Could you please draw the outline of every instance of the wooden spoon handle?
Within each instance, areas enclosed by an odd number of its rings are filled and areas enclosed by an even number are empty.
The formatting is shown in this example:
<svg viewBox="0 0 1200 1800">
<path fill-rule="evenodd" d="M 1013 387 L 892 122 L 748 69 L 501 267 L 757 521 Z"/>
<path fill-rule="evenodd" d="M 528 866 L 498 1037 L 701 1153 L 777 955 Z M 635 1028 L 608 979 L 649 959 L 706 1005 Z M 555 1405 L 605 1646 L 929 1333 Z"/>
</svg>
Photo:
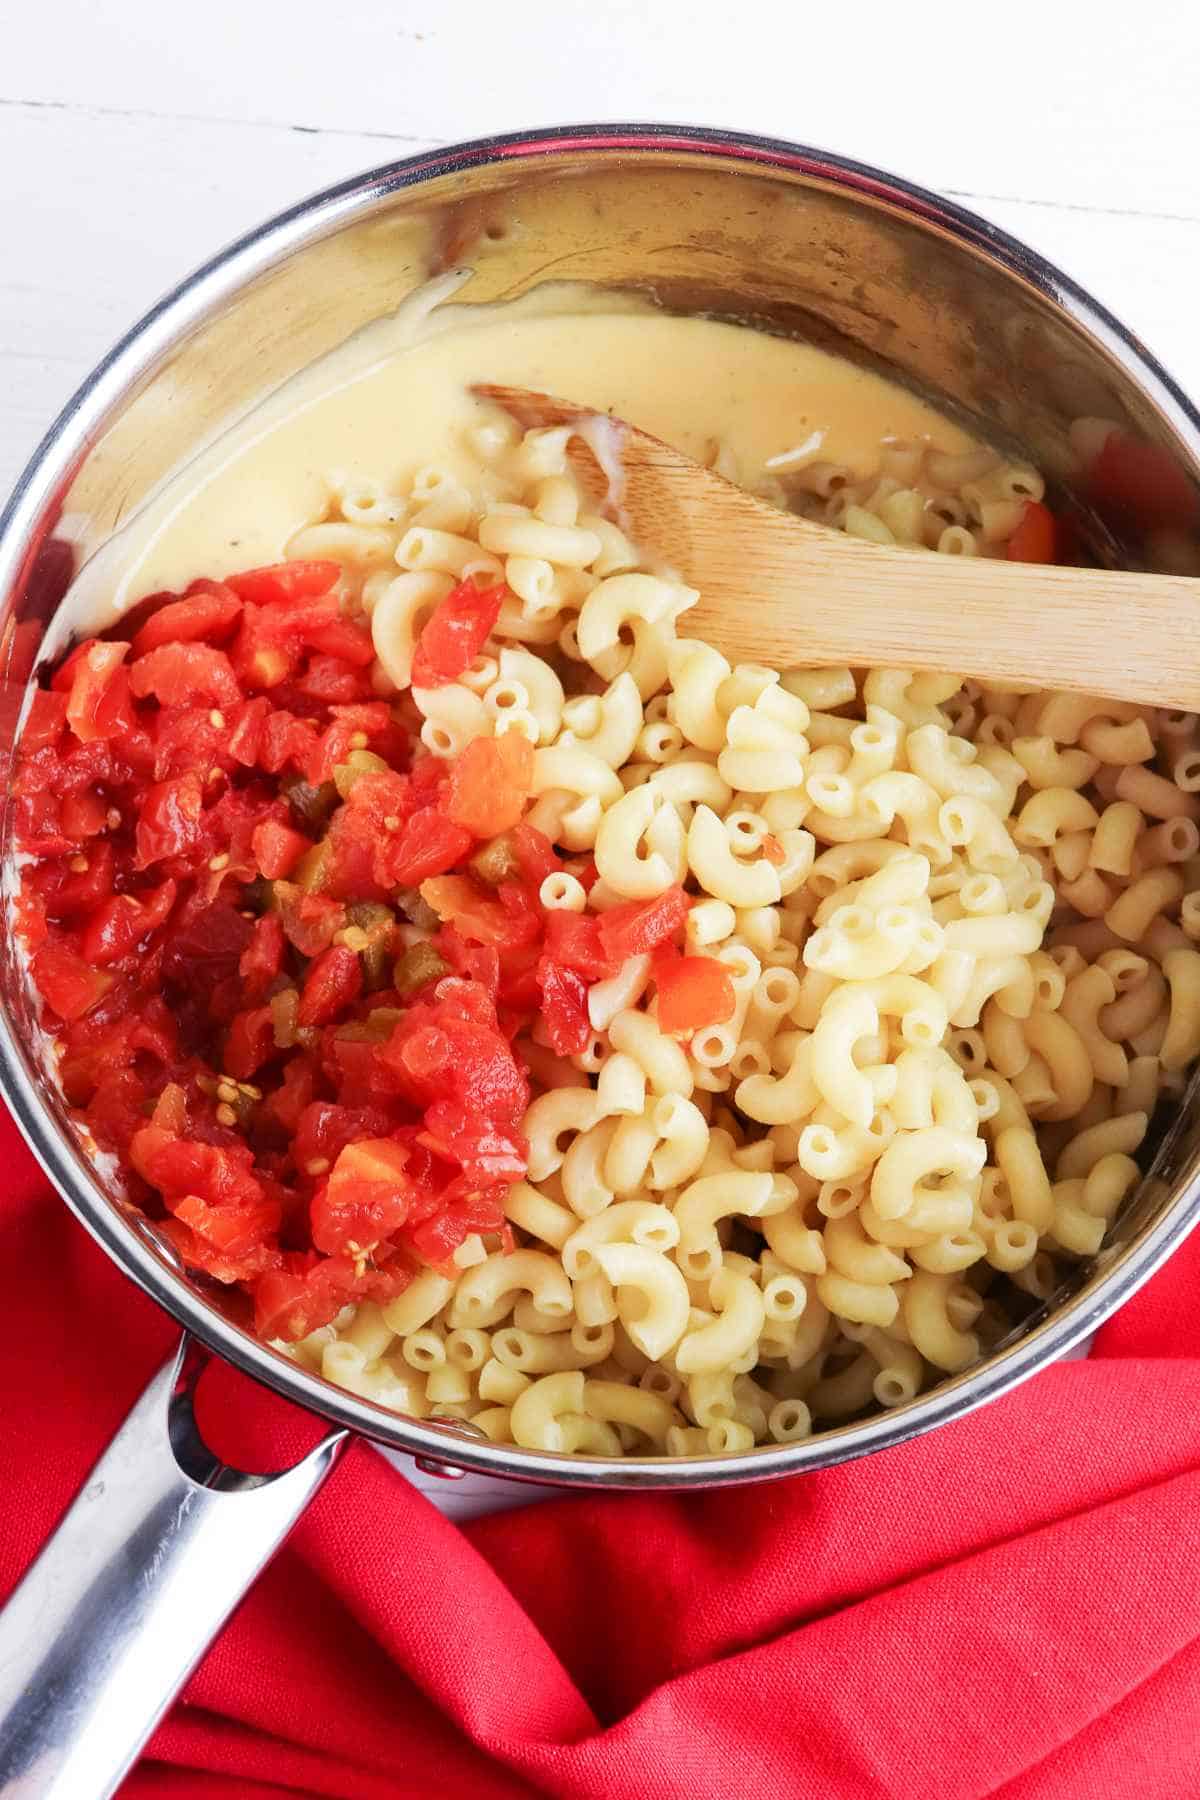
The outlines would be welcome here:
<svg viewBox="0 0 1200 1800">
<path fill-rule="evenodd" d="M 704 637 L 732 660 L 750 660 L 778 667 L 805 665 L 887 666 L 1096 693 L 1141 703 L 1200 712 L 1200 581 L 1188 577 L 1023 564 L 874 544 L 803 520 L 769 505 L 625 422 L 600 418 L 576 404 L 522 389 L 481 385 L 475 394 L 505 407 L 524 427 L 577 426 L 609 476 L 618 459 L 624 480 L 619 496 L 628 530 L 700 590 L 700 602 L 680 622 L 681 635 Z"/>
<path fill-rule="evenodd" d="M 692 514 L 686 545 L 675 530 L 670 557 L 701 590 L 700 602 L 680 620 L 680 633 L 709 638 L 731 659 L 756 660 L 777 667 L 806 662 L 921 669 L 1093 693 L 1144 703 L 1200 712 L 1200 583 L 1185 577 L 1018 564 L 972 557 L 956 557 L 881 546 L 831 531 L 773 529 L 772 509 L 741 494 L 721 511 L 721 529 Z"/>
</svg>

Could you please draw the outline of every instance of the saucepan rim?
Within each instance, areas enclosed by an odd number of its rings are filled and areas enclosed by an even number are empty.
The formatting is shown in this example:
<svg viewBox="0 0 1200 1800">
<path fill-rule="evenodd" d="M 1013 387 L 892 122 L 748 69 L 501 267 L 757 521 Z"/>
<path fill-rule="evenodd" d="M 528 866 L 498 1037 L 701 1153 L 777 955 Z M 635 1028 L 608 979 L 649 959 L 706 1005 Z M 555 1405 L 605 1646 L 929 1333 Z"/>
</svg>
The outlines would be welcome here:
<svg viewBox="0 0 1200 1800">
<path fill-rule="evenodd" d="M 527 159 L 690 157 L 748 171 L 785 169 L 819 185 L 863 196 L 967 247 L 1007 278 L 1036 290 L 1120 365 L 1200 464 L 1200 412 L 1130 331 L 1081 287 L 1027 246 L 968 210 L 899 177 L 833 153 L 762 136 L 688 125 L 611 123 L 566 126 L 486 137 L 394 161 L 319 192 L 253 229 L 191 274 L 144 315 L 77 390 L 34 453 L 0 518 L 0 594 L 18 579 L 40 520 L 80 459 L 125 401 L 181 343 L 240 290 L 305 246 L 380 208 L 395 192 L 445 176 Z M 903 1406 L 790 1445 L 687 1459 L 570 1457 L 491 1443 L 456 1424 L 411 1421 L 325 1381 L 229 1322 L 127 1222 L 84 1167 L 42 1096 L 44 1084 L 5 1011 L 0 1008 L 0 1093 L 49 1178 L 77 1217 L 128 1277 L 210 1350 L 280 1394 L 331 1421 L 442 1470 L 457 1469 L 582 1489 L 714 1487 L 777 1478 L 895 1445 L 995 1398 L 1075 1346 L 1149 1278 L 1200 1217 L 1200 1156 L 1192 1157 L 1171 1198 L 1111 1265 L 1005 1349 Z"/>
</svg>

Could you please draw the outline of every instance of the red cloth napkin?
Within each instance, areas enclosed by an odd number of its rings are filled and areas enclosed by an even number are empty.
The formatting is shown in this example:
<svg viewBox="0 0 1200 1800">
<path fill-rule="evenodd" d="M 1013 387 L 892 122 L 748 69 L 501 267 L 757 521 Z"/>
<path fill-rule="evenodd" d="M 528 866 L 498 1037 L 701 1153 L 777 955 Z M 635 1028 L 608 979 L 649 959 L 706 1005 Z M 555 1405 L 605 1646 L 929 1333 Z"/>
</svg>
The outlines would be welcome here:
<svg viewBox="0 0 1200 1800">
<path fill-rule="evenodd" d="M 287 1793 L 381 1800 L 422 1795 L 504 1800 L 540 1794 L 587 1800 L 711 1800 L 775 1795 L 801 1800 L 1176 1800 L 1200 1794 L 1200 1235 L 1101 1335 L 1092 1360 L 1059 1365 L 984 1410 L 906 1446 L 828 1472 L 721 1494 L 561 1499 L 457 1529 L 364 1445 L 355 1447 L 208 1655 L 123 1790 L 131 1799 L 262 1800 Z M 0 1150 L 9 1190 L 0 1210 L 0 1593 L 8 1592 L 176 1336 L 175 1327 L 119 1275 L 55 1199 L 6 1120 Z M 214 1374 L 206 1412 L 217 1415 L 224 1453 L 263 1465 L 312 1441 L 312 1421 L 230 1373 Z"/>
</svg>

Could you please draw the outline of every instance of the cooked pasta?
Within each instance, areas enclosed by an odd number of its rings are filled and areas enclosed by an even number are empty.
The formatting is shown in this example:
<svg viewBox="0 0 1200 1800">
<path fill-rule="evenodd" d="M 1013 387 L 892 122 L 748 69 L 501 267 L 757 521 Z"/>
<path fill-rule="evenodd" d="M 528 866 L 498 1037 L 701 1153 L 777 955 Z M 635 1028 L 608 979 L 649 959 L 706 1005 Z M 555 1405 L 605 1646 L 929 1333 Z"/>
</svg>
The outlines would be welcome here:
<svg viewBox="0 0 1200 1800">
<path fill-rule="evenodd" d="M 710 646 L 685 634 L 690 591 L 638 570 L 636 553 L 570 496 L 570 474 L 558 472 L 552 494 L 481 520 L 480 544 L 508 557 L 507 583 L 525 609 L 577 622 L 565 662 L 536 643 L 505 641 L 503 615 L 488 653 L 500 676 L 478 729 L 494 729 L 506 709 L 529 708 L 537 723 L 533 818 L 568 853 L 592 852 L 598 882 L 569 869 L 543 883 L 540 903 L 588 918 L 683 887 L 689 899 L 683 949 L 729 976 L 726 1013 L 665 1034 L 656 1022 L 669 999 L 644 952 L 591 985 L 588 1010 L 603 1047 L 583 1086 L 546 1087 L 526 1118 L 531 1167 L 505 1209 L 522 1249 L 462 1274 L 431 1318 L 457 1347 L 476 1295 L 488 1296 L 470 1339 L 471 1410 L 489 1437 L 598 1454 L 609 1444 L 582 1421 L 618 1427 L 621 1448 L 667 1455 L 788 1442 L 870 1405 L 897 1405 L 983 1353 L 972 1323 L 985 1291 L 993 1318 L 1005 1284 L 1040 1258 L 1037 1284 L 1013 1289 L 1012 1319 L 1055 1280 L 1051 1262 L 1093 1254 L 1129 1181 L 1162 1075 L 1200 1050 L 1200 953 L 1190 948 L 1200 897 L 1188 888 L 1191 800 L 1171 774 L 1179 731 L 1164 733 L 1155 715 L 1069 694 L 1016 698 L 1000 688 L 881 672 L 733 668 Z M 855 534 L 962 554 L 995 554 L 1041 480 L 984 452 L 951 459 L 910 447 L 904 486 L 856 482 L 814 463 L 784 474 L 795 506 Z M 528 1254 L 560 1261 L 571 1302 L 517 1360 L 537 1378 L 526 1395 L 487 1375 L 509 1286 Z M 385 668 L 403 671 L 412 653 L 411 604 L 396 597 L 374 611 L 376 649 Z M 570 1322 L 603 1314 L 627 1348 L 595 1374 Z M 409 533 L 404 566 L 450 572 L 469 551 Z M 1095 1083 L 1120 1096 L 1137 1062 L 1139 1108 L 1090 1123 Z M 753 1370 L 763 1403 L 724 1412 L 713 1380 L 741 1381 Z M 1156 955 L 1134 954 L 1154 921 L 1177 917 L 1185 929 Z M 1074 951 L 1071 912 L 1106 923 L 1106 938 Z M 1106 1161 L 1131 1173 L 1089 1193 L 1090 1171 Z M 431 1323 L 415 1324 L 392 1348 L 409 1362 Z M 1090 786 L 1101 766 L 1114 768 L 1115 792 L 1104 800 Z M 453 705 L 416 706 L 452 734 Z"/>
</svg>

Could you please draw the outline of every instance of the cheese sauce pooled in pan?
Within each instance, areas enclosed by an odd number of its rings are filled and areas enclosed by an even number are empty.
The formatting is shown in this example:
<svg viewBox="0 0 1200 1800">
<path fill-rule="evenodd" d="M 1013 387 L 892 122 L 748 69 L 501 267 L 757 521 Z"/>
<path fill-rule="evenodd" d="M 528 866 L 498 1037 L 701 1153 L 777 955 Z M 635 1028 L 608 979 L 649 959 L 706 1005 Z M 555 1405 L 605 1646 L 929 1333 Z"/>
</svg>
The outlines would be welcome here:
<svg viewBox="0 0 1200 1800">
<path fill-rule="evenodd" d="M 482 467 L 471 445 L 471 427 L 489 414 L 468 390 L 478 382 L 523 386 L 613 412 L 756 491 L 777 495 L 772 459 L 843 464 L 864 477 L 876 466 L 882 438 L 925 438 L 948 452 L 969 447 L 967 435 L 914 395 L 817 348 L 727 323 L 669 315 L 626 296 L 557 283 L 509 305 L 430 305 L 450 284 L 438 282 L 291 381 L 175 476 L 95 558 L 76 585 L 78 616 L 99 625 L 149 593 L 281 559 L 290 536 L 326 511 L 334 478 L 343 488 L 361 481 L 408 485 L 415 471 L 430 462 L 472 487 Z"/>
</svg>

